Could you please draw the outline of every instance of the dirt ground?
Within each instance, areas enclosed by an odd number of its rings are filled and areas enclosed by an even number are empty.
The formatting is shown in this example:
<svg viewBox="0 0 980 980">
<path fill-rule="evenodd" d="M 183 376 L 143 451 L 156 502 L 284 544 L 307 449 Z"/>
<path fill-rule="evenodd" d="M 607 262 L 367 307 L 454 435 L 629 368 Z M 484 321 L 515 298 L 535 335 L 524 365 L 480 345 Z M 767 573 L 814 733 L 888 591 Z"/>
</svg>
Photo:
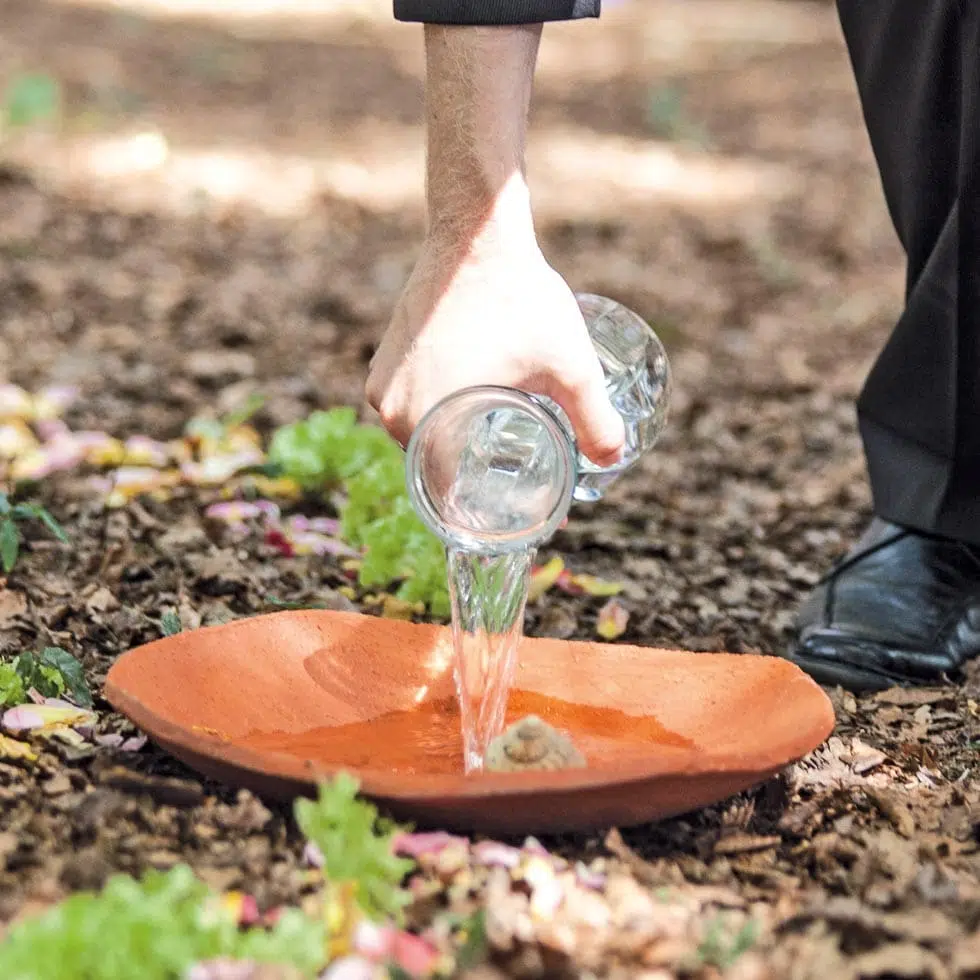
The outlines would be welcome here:
<svg viewBox="0 0 980 980">
<path fill-rule="evenodd" d="M 863 528 L 870 506 L 852 405 L 863 376 L 900 307 L 903 260 L 886 213 L 832 5 L 781 0 L 636 0 L 611 7 L 601 22 L 549 27 L 542 52 L 529 161 L 546 254 L 575 287 L 616 296 L 650 319 L 668 345 L 677 384 L 671 423 L 659 449 L 600 505 L 580 508 L 542 556 L 561 555 L 571 568 L 625 581 L 630 623 L 622 641 L 686 649 L 779 652 L 799 599 Z M 253 389 L 267 396 L 256 423 L 266 433 L 319 407 L 362 403 L 365 370 L 423 231 L 420 32 L 390 21 L 386 3 L 281 4 L 275 17 L 256 14 L 259 4 L 173 4 L 5 0 L 0 9 L 0 81 L 30 69 L 57 76 L 67 94 L 62 131 L 10 135 L 0 146 L 0 382 L 79 385 L 82 395 L 67 417 L 72 427 L 173 438 L 194 414 L 235 408 Z M 525 900 L 499 901 L 485 976 L 728 976 L 740 978 L 980 978 L 979 672 L 954 685 L 857 698 L 833 691 L 838 731 L 816 754 L 762 788 L 695 815 L 608 835 L 547 839 L 547 848 L 610 878 L 600 894 L 615 924 L 556 948 L 529 923 Z M 245 888 L 265 907 L 302 900 L 309 888 L 300 842 L 285 811 L 201 779 L 150 745 L 140 751 L 47 749 L 33 765 L 0 762 L 0 918 L 7 920 L 104 881 L 108 874 L 188 862 L 218 889 Z M 0 655 L 55 642 L 80 657 L 95 688 L 118 653 L 159 636 L 162 611 L 179 607 L 185 624 L 212 623 L 326 596 L 348 581 L 334 558 L 283 557 L 259 542 L 230 544 L 202 520 L 204 498 L 190 491 L 109 511 L 70 473 L 42 482 L 39 497 L 71 533 L 68 547 L 34 536 L 0 594 Z M 592 638 L 600 600 L 551 592 L 527 614 L 530 634 Z M 750 918 L 759 925 L 739 957 L 717 931 Z M 100 730 L 134 733 L 99 701 Z M 499 878 L 470 877 L 476 899 L 490 901 Z M 447 895 L 470 867 L 436 875 Z"/>
</svg>

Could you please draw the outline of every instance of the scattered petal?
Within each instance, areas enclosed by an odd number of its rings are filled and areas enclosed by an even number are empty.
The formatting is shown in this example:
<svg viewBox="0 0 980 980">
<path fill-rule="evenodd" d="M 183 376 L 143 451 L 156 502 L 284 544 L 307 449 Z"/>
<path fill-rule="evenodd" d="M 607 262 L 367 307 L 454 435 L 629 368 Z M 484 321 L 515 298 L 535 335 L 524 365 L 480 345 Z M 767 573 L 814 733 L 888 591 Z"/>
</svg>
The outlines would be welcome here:
<svg viewBox="0 0 980 980">
<path fill-rule="evenodd" d="M 237 891 L 231 891 L 222 895 L 220 899 L 220 905 L 235 921 L 240 926 L 250 926 L 256 924 L 260 918 L 257 904 L 253 896 Z"/>
<path fill-rule="evenodd" d="M 84 431 L 68 435 L 65 439 L 80 450 L 83 460 L 93 466 L 103 467 L 118 466 L 126 462 L 126 454 L 124 442 L 103 432 L 91 431 Z"/>
<path fill-rule="evenodd" d="M 522 873 L 523 880 L 531 887 L 530 911 L 533 917 L 539 919 L 550 919 L 563 900 L 564 890 L 550 861 L 535 854 L 525 862 Z"/>
<path fill-rule="evenodd" d="M 334 518 L 320 517 L 309 518 L 304 515 L 293 515 L 287 520 L 288 525 L 297 531 L 311 531 L 327 535 L 335 536 L 340 533 L 340 521 Z"/>
<path fill-rule="evenodd" d="M 15 419 L 0 425 L 0 458 L 7 459 L 14 459 L 36 450 L 38 446 L 38 442 L 31 430 L 24 422 Z"/>
<path fill-rule="evenodd" d="M 596 626 L 596 633 L 602 638 L 610 641 L 622 636 L 628 626 L 629 613 L 617 599 L 609 599 L 603 606 L 599 613 Z"/>
<path fill-rule="evenodd" d="M 70 436 L 71 432 L 67 424 L 62 419 L 43 419 L 35 422 L 33 427 L 39 438 L 46 442 L 50 442 Z"/>
<path fill-rule="evenodd" d="M 170 456 L 178 464 L 190 462 L 194 459 L 192 449 L 187 440 L 181 439 L 175 439 L 167 442 L 167 446 Z"/>
<path fill-rule="evenodd" d="M 424 939 L 411 933 L 399 930 L 395 932 L 390 957 L 394 964 L 413 977 L 425 977 L 431 974 L 439 958 L 438 950 Z"/>
<path fill-rule="evenodd" d="M 304 848 L 303 855 L 303 862 L 309 867 L 321 869 L 324 867 L 325 861 L 324 857 L 318 846 L 311 841 L 307 841 Z"/>
<path fill-rule="evenodd" d="M 42 698 L 42 699 L 36 703 L 42 704 L 54 708 L 66 709 L 72 711 L 76 711 L 80 710 L 77 705 L 67 700 L 59 698 Z"/>
<path fill-rule="evenodd" d="M 287 477 L 272 478 L 259 474 L 250 474 L 243 479 L 243 485 L 266 497 L 284 499 L 290 501 L 299 501 L 303 495 L 302 489 L 296 481 Z"/>
<path fill-rule="evenodd" d="M 37 755 L 28 744 L 0 734 L 0 759 L 15 760 L 23 760 L 29 762 L 36 761 Z"/>
<path fill-rule="evenodd" d="M 170 464 L 171 455 L 168 445 L 153 439 L 143 436 L 137 435 L 127 438 L 124 444 L 124 461 L 126 465 L 149 466 L 163 468 Z"/>
<path fill-rule="evenodd" d="M 521 853 L 519 849 L 496 841 L 485 840 L 479 842 L 473 846 L 473 857 L 477 864 L 488 867 L 498 866 L 510 869 L 517 867 L 521 860 Z"/>
<path fill-rule="evenodd" d="M 146 735 L 133 736 L 127 739 L 119 746 L 121 752 L 139 752 L 144 748 L 148 740 Z"/>
<path fill-rule="evenodd" d="M 312 531 L 303 532 L 285 531 L 293 547 L 293 553 L 299 555 L 310 554 L 321 555 L 328 554 L 347 557 L 358 557 L 359 553 L 341 540 Z"/>
<path fill-rule="evenodd" d="M 108 733 L 95 736 L 95 740 L 97 744 L 111 748 L 119 748 L 123 743 L 123 737 L 117 733 Z"/>
<path fill-rule="evenodd" d="M 59 418 L 78 398 L 79 392 L 78 387 L 57 385 L 43 388 L 33 399 L 33 417 L 38 420 L 50 420 Z"/>
<path fill-rule="evenodd" d="M 528 597 L 529 602 L 535 601 L 545 594 L 558 580 L 564 570 L 564 563 L 562 558 L 556 556 L 544 565 L 535 567 L 532 571 L 529 588 Z"/>
<path fill-rule="evenodd" d="M 161 471 L 147 467 L 121 467 L 112 473 L 112 489 L 106 501 L 108 507 L 121 507 L 131 500 L 141 495 L 165 491 L 177 485 L 179 481 L 179 474 L 175 471 Z"/>
<path fill-rule="evenodd" d="M 561 576 L 557 583 L 558 587 L 569 594 L 580 595 L 584 594 L 595 597 L 606 597 L 618 595 L 623 591 L 624 587 L 622 583 L 606 580 L 587 574 Z"/>
<path fill-rule="evenodd" d="M 321 980 L 378 980 L 383 976 L 387 976 L 387 972 L 383 970 L 370 960 L 361 956 L 351 955 L 334 960 L 325 972 L 321 974 Z"/>
<path fill-rule="evenodd" d="M 261 465 L 265 458 L 260 449 L 247 449 L 240 451 L 205 456 L 200 462 L 183 462 L 180 467 L 181 474 L 186 481 L 197 486 L 211 486 L 220 485 L 242 470 Z"/>
<path fill-rule="evenodd" d="M 286 557 L 293 557 L 295 553 L 293 546 L 291 542 L 281 528 L 277 527 L 267 529 L 264 538 L 264 542 L 268 545 L 276 549 L 282 555 Z"/>
<path fill-rule="evenodd" d="M 253 961 L 222 958 L 206 961 L 196 964 L 187 972 L 185 980 L 258 980 L 263 977 L 269 977 L 268 968 Z"/>
<path fill-rule="evenodd" d="M 469 844 L 468 839 L 450 834 L 444 831 L 410 833 L 404 832 L 397 835 L 392 842 L 392 847 L 395 854 L 416 859 L 425 855 L 437 854 L 449 846 L 455 844 Z"/>
<path fill-rule="evenodd" d="M 62 726 L 70 726 L 78 724 L 93 724 L 97 719 L 96 715 L 92 712 L 72 706 L 64 707 L 49 705 L 28 705 L 24 704 L 7 710 L 2 716 L 2 726 L 10 732 L 25 731 L 40 731 L 53 729 Z"/>
<path fill-rule="evenodd" d="M 9 731 L 29 731 L 43 727 L 45 723 L 36 706 L 24 704 L 7 710 L 2 717 L 2 725 Z"/>
<path fill-rule="evenodd" d="M 264 517 L 272 521 L 277 521 L 280 516 L 280 508 L 274 502 L 265 500 L 253 501 L 232 500 L 211 504 L 204 513 L 207 517 L 231 524 L 235 524 Z"/>
<path fill-rule="evenodd" d="M 42 446 L 17 458 L 11 466 L 11 477 L 16 481 L 32 481 L 42 479 L 56 472 L 74 468 L 84 460 L 84 449 L 71 441 L 59 440 L 48 446 Z"/>
<path fill-rule="evenodd" d="M 1 384 L 0 389 L 0 419 L 5 420 L 21 419 L 26 421 L 33 418 L 34 412 L 33 400 L 28 392 L 19 386 L 11 384 Z"/>
<path fill-rule="evenodd" d="M 396 931 L 393 927 L 381 925 L 363 918 L 355 928 L 352 940 L 352 946 L 356 953 L 375 961 L 382 961 L 391 955 L 394 937 Z"/>
<path fill-rule="evenodd" d="M 525 840 L 522 846 L 522 850 L 527 854 L 537 855 L 543 857 L 550 857 L 550 853 L 538 839 L 532 836 L 528 836 Z"/>
<path fill-rule="evenodd" d="M 602 890 L 605 886 L 607 878 L 605 874 L 590 868 L 582 862 L 577 862 L 575 868 L 576 880 L 582 887 L 594 890 Z"/>
</svg>

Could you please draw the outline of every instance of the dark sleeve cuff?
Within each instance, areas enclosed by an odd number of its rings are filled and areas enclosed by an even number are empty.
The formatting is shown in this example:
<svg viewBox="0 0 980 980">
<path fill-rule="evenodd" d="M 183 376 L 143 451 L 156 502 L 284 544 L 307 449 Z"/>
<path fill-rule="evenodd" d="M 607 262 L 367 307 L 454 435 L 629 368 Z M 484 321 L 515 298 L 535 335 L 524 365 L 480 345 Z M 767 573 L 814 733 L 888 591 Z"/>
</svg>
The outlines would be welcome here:
<svg viewBox="0 0 980 980">
<path fill-rule="evenodd" d="M 394 0 L 394 13 L 397 20 L 438 24 L 468 26 L 491 25 L 511 25 L 568 20 L 600 16 L 601 0 Z"/>
</svg>

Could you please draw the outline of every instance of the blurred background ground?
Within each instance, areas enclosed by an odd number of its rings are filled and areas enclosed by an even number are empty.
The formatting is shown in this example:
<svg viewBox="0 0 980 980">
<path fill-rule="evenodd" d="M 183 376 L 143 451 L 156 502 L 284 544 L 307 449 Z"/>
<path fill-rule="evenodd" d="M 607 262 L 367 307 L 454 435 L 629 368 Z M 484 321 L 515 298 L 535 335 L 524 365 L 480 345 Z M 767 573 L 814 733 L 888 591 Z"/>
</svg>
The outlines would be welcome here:
<svg viewBox="0 0 980 980">
<path fill-rule="evenodd" d="M 778 0 L 637 0 L 612 6 L 601 21 L 548 26 L 542 48 L 528 158 L 544 251 L 574 287 L 615 296 L 651 320 L 668 346 L 678 383 L 670 428 L 658 451 L 596 508 L 580 508 L 550 549 L 576 568 L 627 581 L 628 642 L 738 651 L 782 649 L 797 601 L 861 529 L 870 511 L 852 401 L 901 304 L 902 256 L 888 220 L 832 4 Z M 0 382 L 79 385 L 72 426 L 171 438 L 200 410 L 227 411 L 258 390 L 267 399 L 256 421 L 264 431 L 338 403 L 363 407 L 364 373 L 423 233 L 422 57 L 419 28 L 392 22 L 387 2 L 282 0 L 4 0 L 0 6 L 0 82 L 38 71 L 59 80 L 65 98 L 60 126 L 3 134 L 0 151 Z M 717 810 L 633 833 L 631 842 L 668 880 L 725 885 L 779 921 L 782 900 L 817 902 L 781 941 L 767 931 L 756 966 L 787 976 L 938 977 L 978 920 L 977 875 L 976 680 L 905 701 L 838 696 L 839 736 L 809 773 Z M 214 548 L 192 499 L 107 513 L 56 478 L 42 488 L 46 503 L 73 530 L 73 550 L 31 548 L 9 582 L 30 597 L 28 609 L 0 625 L 0 652 L 48 638 L 73 644 L 96 683 L 115 654 L 158 634 L 160 609 L 177 603 L 207 622 L 258 611 L 267 595 L 307 600 L 341 581 L 331 563 L 253 553 L 219 585 L 202 564 Z M 51 756 L 39 772 L 3 771 L 3 822 L 29 841 L 8 847 L 0 883 L 5 917 L 120 869 L 133 870 L 182 858 L 279 902 L 298 896 L 298 855 L 281 822 L 228 817 L 237 797 L 209 784 L 183 807 L 141 806 L 100 782 L 106 759 L 74 761 L 65 794 L 96 795 L 129 814 L 117 827 L 74 820 L 73 807 L 41 785 L 68 764 Z M 597 604 L 565 595 L 532 608 L 527 624 L 533 634 L 592 636 Z M 151 749 L 121 763 L 144 773 L 190 774 Z M 933 932 L 879 917 L 929 906 L 940 916 Z M 730 830 L 775 841 L 739 852 L 716 847 Z M 884 756 L 861 775 L 855 738 Z M 599 839 L 555 843 L 586 855 L 603 851 Z M 108 607 L 92 610 L 96 579 L 109 593 Z M 835 895 L 853 903 L 831 916 L 822 905 Z M 956 976 L 973 976 L 963 952 Z"/>
</svg>

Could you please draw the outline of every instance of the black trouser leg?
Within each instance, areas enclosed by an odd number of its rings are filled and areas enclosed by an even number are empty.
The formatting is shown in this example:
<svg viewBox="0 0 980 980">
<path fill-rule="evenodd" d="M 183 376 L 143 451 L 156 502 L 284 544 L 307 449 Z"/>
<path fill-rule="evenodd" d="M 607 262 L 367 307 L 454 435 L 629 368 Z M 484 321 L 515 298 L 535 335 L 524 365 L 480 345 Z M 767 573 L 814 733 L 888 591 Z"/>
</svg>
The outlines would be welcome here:
<svg viewBox="0 0 980 980">
<path fill-rule="evenodd" d="M 858 403 L 859 424 L 867 458 L 876 514 L 895 523 L 980 544 L 980 156 L 980 2 L 975 0 L 838 0 L 840 16 L 855 72 L 867 126 L 891 215 L 908 258 L 906 309 L 870 374 Z"/>
</svg>

